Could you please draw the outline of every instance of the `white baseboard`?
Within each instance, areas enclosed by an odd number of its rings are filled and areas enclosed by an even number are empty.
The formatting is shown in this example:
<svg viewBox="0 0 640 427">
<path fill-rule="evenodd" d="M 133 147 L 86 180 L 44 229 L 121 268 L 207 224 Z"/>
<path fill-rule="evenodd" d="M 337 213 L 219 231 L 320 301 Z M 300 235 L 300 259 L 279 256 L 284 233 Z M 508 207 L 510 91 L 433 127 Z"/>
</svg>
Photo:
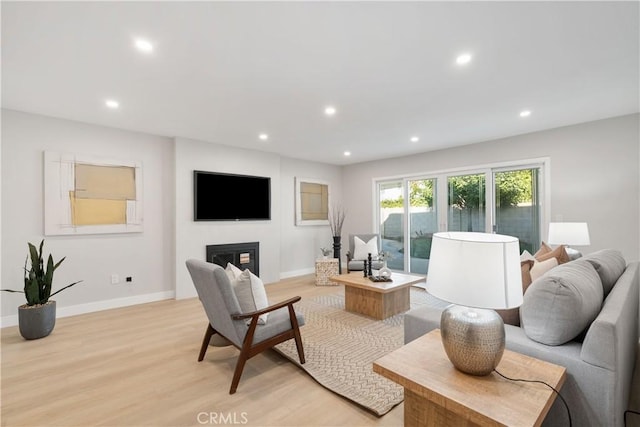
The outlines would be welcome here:
<svg viewBox="0 0 640 427">
<path fill-rule="evenodd" d="M 165 291 L 150 294 L 146 294 L 108 300 L 75 305 L 66 307 L 58 307 L 56 311 L 56 317 L 59 318 L 94 312 L 140 304 L 175 298 L 175 291 Z M 18 314 L 14 315 L 4 316 L 0 318 L 0 328 L 18 325 Z"/>
<path fill-rule="evenodd" d="M 294 277 L 311 274 L 315 274 L 315 267 L 312 267 L 312 268 L 296 270 L 293 271 L 283 272 L 280 273 L 280 279 L 284 279 Z"/>
</svg>

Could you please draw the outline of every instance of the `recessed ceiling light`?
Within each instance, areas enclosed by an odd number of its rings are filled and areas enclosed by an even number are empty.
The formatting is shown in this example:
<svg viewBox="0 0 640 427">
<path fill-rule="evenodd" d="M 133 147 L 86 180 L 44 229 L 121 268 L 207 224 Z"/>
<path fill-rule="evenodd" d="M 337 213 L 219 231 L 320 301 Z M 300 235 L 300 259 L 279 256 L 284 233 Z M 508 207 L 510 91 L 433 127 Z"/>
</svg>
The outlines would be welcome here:
<svg viewBox="0 0 640 427">
<path fill-rule="evenodd" d="M 264 141 L 268 140 L 268 134 L 264 133 L 260 133 L 262 134 L 259 134 L 259 139 Z"/>
<path fill-rule="evenodd" d="M 519 115 L 521 116 L 519 117 L 527 117 L 531 115 L 531 111 L 527 110 L 522 110 L 524 111 L 521 111 Z"/>
<path fill-rule="evenodd" d="M 108 108 L 112 109 L 116 109 L 119 108 L 119 102 L 115 100 L 111 99 L 107 99 L 105 102 L 105 104 Z"/>
<path fill-rule="evenodd" d="M 351 155 L 351 152 L 349 151 L 345 151 L 344 153 L 344 157 L 345 156 L 347 157 Z"/>
<path fill-rule="evenodd" d="M 153 51 L 153 44 L 147 40 L 139 38 L 135 40 L 135 47 L 140 51 L 145 53 L 149 53 Z"/>
<path fill-rule="evenodd" d="M 416 142 L 420 141 L 419 140 L 419 138 L 420 137 L 414 136 L 410 138 L 410 141 L 415 143 Z"/>
<path fill-rule="evenodd" d="M 325 111 L 325 114 L 329 116 L 335 115 L 336 111 L 336 108 L 332 106 L 327 106 L 324 111 Z"/>
<path fill-rule="evenodd" d="M 462 53 L 464 54 L 460 54 L 456 59 L 456 63 L 459 65 L 463 65 L 467 64 L 471 61 L 472 57 L 471 54 L 467 53 Z"/>
</svg>

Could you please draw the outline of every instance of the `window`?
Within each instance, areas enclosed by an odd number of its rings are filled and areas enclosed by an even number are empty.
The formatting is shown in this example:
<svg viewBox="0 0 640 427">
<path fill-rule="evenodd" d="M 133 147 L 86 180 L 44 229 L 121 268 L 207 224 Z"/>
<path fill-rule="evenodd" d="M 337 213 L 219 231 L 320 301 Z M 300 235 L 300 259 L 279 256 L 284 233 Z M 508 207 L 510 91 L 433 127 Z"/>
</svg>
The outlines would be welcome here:
<svg viewBox="0 0 640 427">
<path fill-rule="evenodd" d="M 388 268 L 420 274 L 427 274 L 433 233 L 439 231 L 493 232 L 519 237 L 521 249 L 534 253 L 540 245 L 543 220 L 543 176 L 547 161 L 545 159 L 526 163 L 481 167 L 466 171 L 443 171 L 418 177 L 396 178 L 392 180 L 378 180 L 378 221 L 383 251 L 389 252 Z"/>
</svg>

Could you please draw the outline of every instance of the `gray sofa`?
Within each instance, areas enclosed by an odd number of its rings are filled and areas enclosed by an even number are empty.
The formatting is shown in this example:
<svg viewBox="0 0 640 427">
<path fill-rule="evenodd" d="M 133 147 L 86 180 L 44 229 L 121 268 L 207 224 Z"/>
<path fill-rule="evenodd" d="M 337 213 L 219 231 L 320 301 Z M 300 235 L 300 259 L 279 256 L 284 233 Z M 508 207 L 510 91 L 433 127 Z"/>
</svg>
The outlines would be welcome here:
<svg viewBox="0 0 640 427">
<path fill-rule="evenodd" d="M 628 405 L 638 343 L 639 311 L 639 262 L 626 264 L 618 251 L 604 250 L 557 267 L 532 283 L 525 293 L 524 303 L 520 310 L 521 326 L 505 325 L 506 348 L 511 350 L 566 367 L 567 379 L 560 391 L 570 407 L 573 426 L 624 426 L 624 412 Z M 582 270 L 593 277 L 588 264 L 592 266 L 603 288 L 599 295 L 603 299 L 586 325 L 586 331 L 568 342 L 558 345 L 543 344 L 537 341 L 545 341 L 544 333 L 555 335 L 552 339 L 557 339 L 556 331 L 544 329 L 555 323 L 554 314 L 544 313 L 544 304 L 550 304 L 548 286 L 555 287 L 552 297 L 562 299 L 568 294 L 577 293 L 579 298 L 593 298 L 584 289 L 589 287 L 584 283 L 591 280 L 571 277 L 573 270 Z M 408 311 L 404 318 L 405 344 L 434 329 L 439 328 L 442 309 L 426 306 Z M 566 410 L 560 399 L 556 399 L 543 425 L 548 426 L 568 426 Z M 565 322 L 584 317 L 584 313 L 570 303 L 563 301 Z M 540 318 L 545 316 L 547 320 L 540 324 Z M 565 316 L 572 311 L 576 316 Z M 566 332 L 557 326 L 561 334 Z"/>
</svg>

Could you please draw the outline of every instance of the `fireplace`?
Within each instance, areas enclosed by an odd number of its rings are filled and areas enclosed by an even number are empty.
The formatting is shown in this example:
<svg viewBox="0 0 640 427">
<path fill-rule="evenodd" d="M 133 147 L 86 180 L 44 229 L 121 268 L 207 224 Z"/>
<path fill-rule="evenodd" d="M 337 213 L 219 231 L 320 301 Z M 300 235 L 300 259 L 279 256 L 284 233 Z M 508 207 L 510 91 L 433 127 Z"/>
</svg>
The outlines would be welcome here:
<svg viewBox="0 0 640 427">
<path fill-rule="evenodd" d="M 206 246 L 206 258 L 207 262 L 215 263 L 225 268 L 228 262 L 243 270 L 248 269 L 257 276 L 259 276 L 259 242 L 248 242 L 246 243 L 224 244 Z"/>
</svg>

